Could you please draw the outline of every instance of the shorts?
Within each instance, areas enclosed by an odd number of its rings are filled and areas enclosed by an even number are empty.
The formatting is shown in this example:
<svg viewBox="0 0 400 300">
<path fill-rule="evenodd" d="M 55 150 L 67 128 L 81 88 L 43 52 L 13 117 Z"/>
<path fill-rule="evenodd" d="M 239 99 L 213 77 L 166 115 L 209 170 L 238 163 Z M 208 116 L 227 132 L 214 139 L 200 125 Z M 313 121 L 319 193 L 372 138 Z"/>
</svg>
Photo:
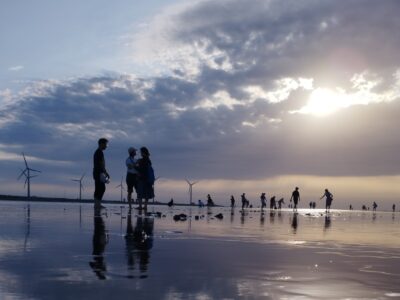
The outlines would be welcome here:
<svg viewBox="0 0 400 300">
<path fill-rule="evenodd" d="M 133 189 L 134 187 L 136 192 L 137 190 L 137 185 L 138 183 L 137 178 L 137 174 L 127 173 L 126 179 L 127 189 L 128 189 L 128 193 L 132 193 L 133 191 Z"/>
</svg>

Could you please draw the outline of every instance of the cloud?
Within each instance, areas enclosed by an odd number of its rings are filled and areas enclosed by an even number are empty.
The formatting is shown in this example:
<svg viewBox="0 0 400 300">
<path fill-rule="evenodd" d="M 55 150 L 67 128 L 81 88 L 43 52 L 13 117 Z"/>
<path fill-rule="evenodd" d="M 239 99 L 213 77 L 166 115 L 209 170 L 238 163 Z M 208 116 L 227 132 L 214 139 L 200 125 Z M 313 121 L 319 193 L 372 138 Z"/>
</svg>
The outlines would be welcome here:
<svg viewBox="0 0 400 300">
<path fill-rule="evenodd" d="M 19 65 L 17 66 L 13 66 L 8 68 L 9 71 L 11 71 L 15 72 L 20 71 L 24 69 L 24 66 Z"/>
<path fill-rule="evenodd" d="M 157 173 L 172 180 L 188 177 L 209 180 L 219 179 L 248 181 L 295 174 L 319 176 L 360 176 L 397 175 L 399 141 L 397 137 L 400 86 L 398 58 L 400 20 L 394 15 L 400 4 L 396 1 L 377 2 L 352 0 L 345 3 L 328 1 L 252 1 L 224 0 L 220 1 L 199 1 L 165 11 L 134 37 L 133 55 L 137 62 L 155 67 L 154 76 L 140 78 L 133 74 L 109 75 L 61 80 L 45 80 L 32 83 L 17 94 L 3 93 L 0 97 L 8 104 L 0 109 L 0 143 L 18 145 L 32 156 L 49 161 L 72 161 L 76 164 L 65 168 L 69 172 L 80 173 L 91 168 L 91 157 L 100 136 L 111 138 L 110 146 L 106 153 L 107 164 L 117 179 L 125 172 L 123 163 L 127 147 L 146 145 L 150 148 Z M 322 118 L 314 118 L 316 112 L 324 114 L 324 109 L 330 112 Z M 4 147 L 4 153 L 17 153 L 15 149 Z"/>
</svg>

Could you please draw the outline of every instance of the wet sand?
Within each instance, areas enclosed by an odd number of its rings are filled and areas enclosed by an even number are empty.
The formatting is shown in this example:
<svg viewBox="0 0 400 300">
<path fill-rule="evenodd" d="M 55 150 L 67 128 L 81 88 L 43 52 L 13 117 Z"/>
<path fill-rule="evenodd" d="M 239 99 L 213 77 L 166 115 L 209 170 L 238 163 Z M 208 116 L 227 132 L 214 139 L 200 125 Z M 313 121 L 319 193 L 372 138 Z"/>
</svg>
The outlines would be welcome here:
<svg viewBox="0 0 400 300">
<path fill-rule="evenodd" d="M 400 213 L 348 211 L 332 211 L 328 216 L 321 210 L 299 210 L 298 215 L 288 210 L 262 213 L 256 209 L 241 213 L 238 208 L 194 208 L 182 207 L 171 209 L 164 206 L 149 208 L 154 212 L 161 212 L 161 216 L 138 217 L 136 209 L 129 216 L 127 207 L 107 205 L 107 212 L 95 217 L 92 205 L 67 204 L 0 202 L 0 299 L 111 299 L 133 298 L 148 299 L 400 299 Z M 183 213 L 189 216 L 186 221 L 173 221 L 173 215 Z M 224 214 L 222 221 L 214 217 L 218 213 Z"/>
</svg>

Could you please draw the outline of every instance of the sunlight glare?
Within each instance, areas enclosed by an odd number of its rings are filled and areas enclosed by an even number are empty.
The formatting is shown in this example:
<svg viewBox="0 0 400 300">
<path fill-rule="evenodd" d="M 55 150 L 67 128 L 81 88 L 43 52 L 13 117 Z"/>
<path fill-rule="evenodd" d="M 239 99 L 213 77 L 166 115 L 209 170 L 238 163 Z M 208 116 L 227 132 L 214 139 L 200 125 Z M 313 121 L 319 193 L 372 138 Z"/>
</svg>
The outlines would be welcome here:
<svg viewBox="0 0 400 300">
<path fill-rule="evenodd" d="M 308 102 L 306 106 L 302 108 L 299 112 L 306 114 L 310 114 L 321 117 L 328 115 L 336 111 L 341 108 L 348 107 L 347 95 L 342 91 L 337 89 L 334 91 L 324 88 L 316 88 L 311 94 Z"/>
</svg>

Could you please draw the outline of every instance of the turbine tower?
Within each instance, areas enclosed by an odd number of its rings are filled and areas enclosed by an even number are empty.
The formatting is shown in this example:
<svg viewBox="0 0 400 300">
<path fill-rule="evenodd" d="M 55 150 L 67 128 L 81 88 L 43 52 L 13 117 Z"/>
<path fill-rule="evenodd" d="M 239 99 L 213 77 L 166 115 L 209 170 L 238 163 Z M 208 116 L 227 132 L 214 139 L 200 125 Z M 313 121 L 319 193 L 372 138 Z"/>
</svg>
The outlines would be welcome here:
<svg viewBox="0 0 400 300">
<path fill-rule="evenodd" d="M 190 182 L 187 178 L 186 181 L 188 183 L 189 187 L 190 203 L 191 206 L 192 204 L 192 196 L 193 184 L 194 186 L 197 182 L 198 184 L 198 181 Z"/>
<path fill-rule="evenodd" d="M 79 182 L 79 200 L 82 200 L 82 194 L 83 186 L 82 182 L 85 175 L 85 172 L 81 177 L 80 179 L 72 179 L 72 181 Z"/>
<path fill-rule="evenodd" d="M 18 181 L 24 174 L 25 178 L 25 181 L 24 188 L 27 184 L 27 198 L 29 199 L 31 198 L 30 189 L 30 179 L 34 177 L 36 177 L 39 175 L 31 175 L 31 172 L 34 172 L 41 173 L 41 171 L 30 168 L 25 157 L 24 153 L 22 153 L 25 165 L 25 169 L 23 171 L 21 168 L 21 173 L 18 178 Z"/>
<path fill-rule="evenodd" d="M 123 192 L 124 188 L 123 183 L 123 177 L 121 177 L 121 181 L 119 185 L 116 186 L 116 188 L 120 187 L 120 200 L 122 204 L 123 198 Z"/>
<path fill-rule="evenodd" d="M 156 176 L 153 186 L 153 188 L 157 180 L 161 178 L 159 175 L 157 178 Z M 155 194 L 154 192 L 153 203 L 154 205 L 155 202 Z"/>
</svg>

